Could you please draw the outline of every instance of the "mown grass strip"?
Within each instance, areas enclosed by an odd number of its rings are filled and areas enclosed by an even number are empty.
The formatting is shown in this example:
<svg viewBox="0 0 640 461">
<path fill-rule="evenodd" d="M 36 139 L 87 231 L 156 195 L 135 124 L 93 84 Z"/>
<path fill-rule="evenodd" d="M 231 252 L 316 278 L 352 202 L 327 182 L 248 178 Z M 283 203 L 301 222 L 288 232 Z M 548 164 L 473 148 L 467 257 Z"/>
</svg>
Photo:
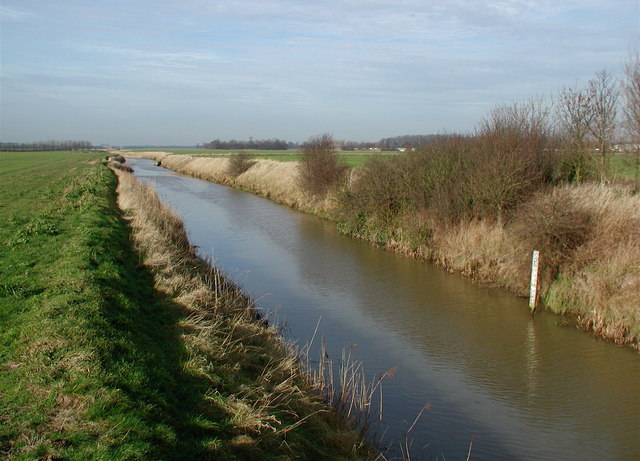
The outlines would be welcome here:
<svg viewBox="0 0 640 461">
<path fill-rule="evenodd" d="M 321 401 L 303 389 L 313 390 L 291 356 L 282 355 L 283 347 L 255 340 L 259 337 L 275 338 L 248 310 L 231 317 L 249 321 L 236 323 L 206 302 L 213 299 L 225 305 L 233 299 L 247 305 L 235 288 L 218 280 L 206 266 L 182 256 L 179 264 L 163 265 L 161 255 L 150 261 L 148 249 L 133 250 L 131 228 L 116 205 L 116 177 L 99 160 L 96 154 L 53 153 L 0 153 L 0 237 L 0 323 L 0 457 L 11 459 L 302 459 L 364 458 L 370 452 Z M 176 267 L 184 274 L 196 274 L 194 279 L 183 278 L 182 286 L 171 285 Z M 162 292 L 158 290 L 158 274 L 168 276 Z M 209 291 L 223 285 L 230 291 L 223 294 Z M 158 219 L 155 228 L 161 231 L 167 220 Z"/>
</svg>

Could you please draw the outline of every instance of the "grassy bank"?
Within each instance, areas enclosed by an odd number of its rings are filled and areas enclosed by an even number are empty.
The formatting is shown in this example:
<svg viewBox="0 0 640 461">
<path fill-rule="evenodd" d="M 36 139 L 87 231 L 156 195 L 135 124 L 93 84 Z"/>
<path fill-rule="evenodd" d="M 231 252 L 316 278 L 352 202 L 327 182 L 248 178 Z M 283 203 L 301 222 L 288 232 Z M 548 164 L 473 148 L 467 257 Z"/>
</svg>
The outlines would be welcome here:
<svg viewBox="0 0 640 461">
<path fill-rule="evenodd" d="M 227 159 L 239 153 L 243 153 L 252 159 L 261 160 L 273 160 L 281 162 L 298 162 L 301 158 L 301 154 L 299 150 L 285 150 L 281 151 L 265 150 L 233 150 L 223 149 L 217 150 L 195 149 L 170 149 L 162 152 L 167 154 L 182 155 L 187 155 L 192 157 L 213 158 L 218 158 Z M 397 152 L 378 152 L 356 151 L 345 151 L 338 154 L 341 159 L 350 167 L 356 167 L 361 166 L 369 160 L 373 158 L 388 158 L 398 154 Z M 142 150 L 135 150 L 132 152 L 150 152 Z"/>
<path fill-rule="evenodd" d="M 130 157 L 148 158 L 160 163 L 165 167 L 174 171 L 209 181 L 232 186 L 244 190 L 249 191 L 295 208 L 317 214 L 325 214 L 331 209 L 331 202 L 324 200 L 320 201 L 312 200 L 298 187 L 296 179 L 297 171 L 297 162 L 281 162 L 273 160 L 256 159 L 248 170 L 238 175 L 230 174 L 230 167 L 231 156 L 221 157 L 196 157 L 189 155 L 181 155 L 164 152 L 121 152 L 121 154 Z"/>
<path fill-rule="evenodd" d="M 237 176 L 228 173 L 229 158 L 204 158 L 156 153 L 136 154 L 160 161 L 167 168 L 196 177 L 248 190 L 296 208 L 334 219 L 343 232 L 420 259 L 429 260 L 451 271 L 463 273 L 480 281 L 504 287 L 524 297 L 528 290 L 531 250 L 542 251 L 541 291 L 545 307 L 558 313 L 575 317 L 581 326 L 602 337 L 638 348 L 640 340 L 640 198 L 628 185 L 591 182 L 570 183 L 562 178 L 571 173 L 564 159 L 547 159 L 539 154 L 513 156 L 519 149 L 503 151 L 505 155 L 495 155 L 486 146 L 487 140 L 453 140 L 425 151 L 395 156 L 385 161 L 375 160 L 351 171 L 347 184 L 323 198 L 311 197 L 299 187 L 297 164 L 259 160 Z M 544 154 L 545 150 L 534 146 L 536 151 Z"/>
<path fill-rule="evenodd" d="M 13 459 L 365 459 L 370 453 L 353 431 L 316 396 L 317 390 L 285 343 L 255 315 L 248 300 L 216 272 L 194 256 L 179 221 L 161 205 L 154 193 L 126 176 L 120 181 L 119 198 L 125 217 L 116 204 L 117 177 L 92 154 L 54 153 L 0 153 L 1 284 L 0 289 L 0 367 L 0 458 Z"/>
</svg>

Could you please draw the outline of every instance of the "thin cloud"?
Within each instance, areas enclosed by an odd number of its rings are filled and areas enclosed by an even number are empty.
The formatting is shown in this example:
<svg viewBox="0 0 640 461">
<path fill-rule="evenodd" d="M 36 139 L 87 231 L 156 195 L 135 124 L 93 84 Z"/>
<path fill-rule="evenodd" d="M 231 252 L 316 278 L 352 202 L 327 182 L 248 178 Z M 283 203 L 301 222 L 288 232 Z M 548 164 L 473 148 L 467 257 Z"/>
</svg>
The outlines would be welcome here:
<svg viewBox="0 0 640 461">
<path fill-rule="evenodd" d="M 194 127 L 203 126 L 202 138 L 237 136 L 242 132 L 300 140 L 304 134 L 330 130 L 340 137 L 365 139 L 400 133 L 471 129 L 483 113 L 494 105 L 558 90 L 563 84 L 590 77 L 604 66 L 615 72 L 628 47 L 637 41 L 638 1 L 558 0 L 430 0 L 243 0 L 184 0 L 180 1 L 114 0 L 107 2 L 70 1 L 61 2 L 2 0 L 3 55 L 2 82 L 3 122 L 24 137 L 53 121 L 81 129 L 89 117 L 75 116 L 67 107 L 99 107 L 104 117 L 116 117 L 126 108 L 140 115 L 139 125 L 105 120 L 104 126 L 122 126 L 129 134 L 113 132 L 112 136 L 140 137 L 139 143 L 158 133 L 179 137 L 172 142 L 198 142 L 180 136 L 194 136 Z M 24 114 L 18 106 L 37 107 L 37 95 L 56 94 L 50 108 Z M 192 114 L 198 123 L 184 115 L 184 123 L 172 122 L 175 113 Z M 166 125 L 152 126 L 144 108 L 154 108 L 153 122 Z M 69 115 L 69 120 L 59 120 L 56 110 Z"/>
<path fill-rule="evenodd" d="M 0 20 L 5 21 L 22 22 L 27 20 L 34 15 L 27 11 L 22 10 L 15 8 L 9 7 L 5 5 L 0 5 Z"/>
</svg>

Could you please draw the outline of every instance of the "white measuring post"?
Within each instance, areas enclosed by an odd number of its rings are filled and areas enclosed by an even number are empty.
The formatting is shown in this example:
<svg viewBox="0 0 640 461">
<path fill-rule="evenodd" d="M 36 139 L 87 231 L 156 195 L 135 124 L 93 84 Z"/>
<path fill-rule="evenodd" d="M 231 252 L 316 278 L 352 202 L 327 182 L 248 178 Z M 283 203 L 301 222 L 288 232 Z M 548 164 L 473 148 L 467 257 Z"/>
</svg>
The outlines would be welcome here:
<svg viewBox="0 0 640 461">
<path fill-rule="evenodd" d="M 538 272 L 539 262 L 539 250 L 534 250 L 532 254 L 531 277 L 530 284 L 530 288 L 529 307 L 533 312 L 536 308 L 537 296 Z"/>
</svg>

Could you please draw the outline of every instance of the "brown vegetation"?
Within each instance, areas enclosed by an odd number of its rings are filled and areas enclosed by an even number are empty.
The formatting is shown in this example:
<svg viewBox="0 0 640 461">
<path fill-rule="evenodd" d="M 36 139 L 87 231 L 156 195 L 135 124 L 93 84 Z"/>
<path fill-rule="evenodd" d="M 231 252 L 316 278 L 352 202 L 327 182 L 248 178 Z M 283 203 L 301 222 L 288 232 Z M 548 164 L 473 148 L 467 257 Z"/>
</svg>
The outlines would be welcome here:
<svg viewBox="0 0 640 461">
<path fill-rule="evenodd" d="M 302 157 L 298 166 L 298 186 L 307 194 L 313 197 L 324 198 L 330 190 L 336 188 L 346 177 L 347 167 L 341 161 L 335 152 L 334 141 L 331 135 L 326 134 L 310 138 L 310 139 L 302 145 L 301 150 Z"/>
<path fill-rule="evenodd" d="M 551 107 L 539 99 L 494 108 L 481 122 L 475 134 L 467 136 L 442 136 L 428 145 L 385 159 L 374 159 L 347 176 L 331 157 L 332 143 L 329 135 L 310 139 L 308 160 L 297 167 L 293 164 L 266 164 L 263 160 L 232 181 L 220 174 L 209 174 L 192 159 L 168 157 L 178 168 L 164 162 L 171 169 L 250 190 L 303 210 L 333 217 L 343 232 L 413 256 L 434 261 L 449 270 L 458 271 L 526 296 L 531 250 L 541 251 L 542 293 L 546 306 L 553 311 L 577 316 L 581 324 L 597 334 L 624 344 L 640 345 L 640 235 L 640 196 L 623 184 L 612 184 L 605 171 L 615 120 L 617 85 L 606 71 L 601 71 L 583 88 L 564 88 Z M 625 126 L 630 140 L 640 144 L 637 120 L 640 58 L 635 57 L 627 64 L 624 91 Z M 316 148 L 322 152 L 317 163 L 311 161 Z M 636 149 L 636 177 L 640 163 L 640 149 Z"/>
<path fill-rule="evenodd" d="M 255 161 L 250 158 L 249 154 L 244 152 L 240 152 L 235 154 L 229 159 L 227 169 L 227 173 L 234 178 L 245 172 L 255 164 Z"/>
<path fill-rule="evenodd" d="M 434 144 L 430 148 L 383 160 L 374 160 L 352 173 L 350 187 L 339 193 L 336 200 L 329 198 L 319 202 L 303 194 L 296 186 L 296 164 L 261 160 L 233 181 L 224 173 L 226 159 L 192 159 L 177 155 L 165 156 L 163 162 L 165 166 L 194 176 L 243 188 L 307 211 L 333 216 L 342 231 L 411 256 L 432 261 L 448 270 L 463 273 L 475 279 L 505 287 L 520 295 L 527 295 L 531 250 L 541 250 L 542 295 L 548 308 L 559 313 L 578 316 L 582 325 L 600 335 L 622 343 L 637 345 L 640 338 L 640 274 L 637 262 L 640 258 L 640 197 L 624 186 L 587 183 L 573 184 L 557 183 L 552 173 L 545 182 L 540 179 L 540 171 L 553 171 L 563 160 L 561 155 L 546 169 L 519 170 L 521 182 L 530 192 L 496 206 L 475 200 L 482 194 L 473 195 L 473 185 L 481 182 L 462 178 L 463 171 L 476 171 L 465 165 L 465 157 L 474 151 L 473 141 L 465 137 L 451 137 L 448 141 Z M 526 171 L 534 171 L 534 181 L 527 182 Z"/>
<path fill-rule="evenodd" d="M 162 204 L 151 186 L 139 184 L 131 174 L 116 171 L 119 178 L 118 201 L 129 217 L 136 247 L 143 256 L 143 263 L 153 271 L 156 288 L 172 300 L 180 318 L 180 337 L 191 358 L 185 365 L 189 372 L 203 377 L 210 383 L 208 392 L 202 396 L 201 411 L 207 414 L 214 413 L 229 421 L 234 429 L 219 445 L 210 447 L 212 455 L 232 452 L 243 458 L 259 458 L 261 452 L 288 457 L 315 459 L 337 456 L 346 459 L 364 459 L 371 456 L 371 450 L 363 445 L 359 433 L 349 428 L 345 418 L 332 411 L 320 396 L 324 390 L 311 379 L 291 347 L 278 336 L 275 330 L 260 319 L 249 300 L 216 270 L 197 257 L 187 238 L 180 219 Z"/>
</svg>

